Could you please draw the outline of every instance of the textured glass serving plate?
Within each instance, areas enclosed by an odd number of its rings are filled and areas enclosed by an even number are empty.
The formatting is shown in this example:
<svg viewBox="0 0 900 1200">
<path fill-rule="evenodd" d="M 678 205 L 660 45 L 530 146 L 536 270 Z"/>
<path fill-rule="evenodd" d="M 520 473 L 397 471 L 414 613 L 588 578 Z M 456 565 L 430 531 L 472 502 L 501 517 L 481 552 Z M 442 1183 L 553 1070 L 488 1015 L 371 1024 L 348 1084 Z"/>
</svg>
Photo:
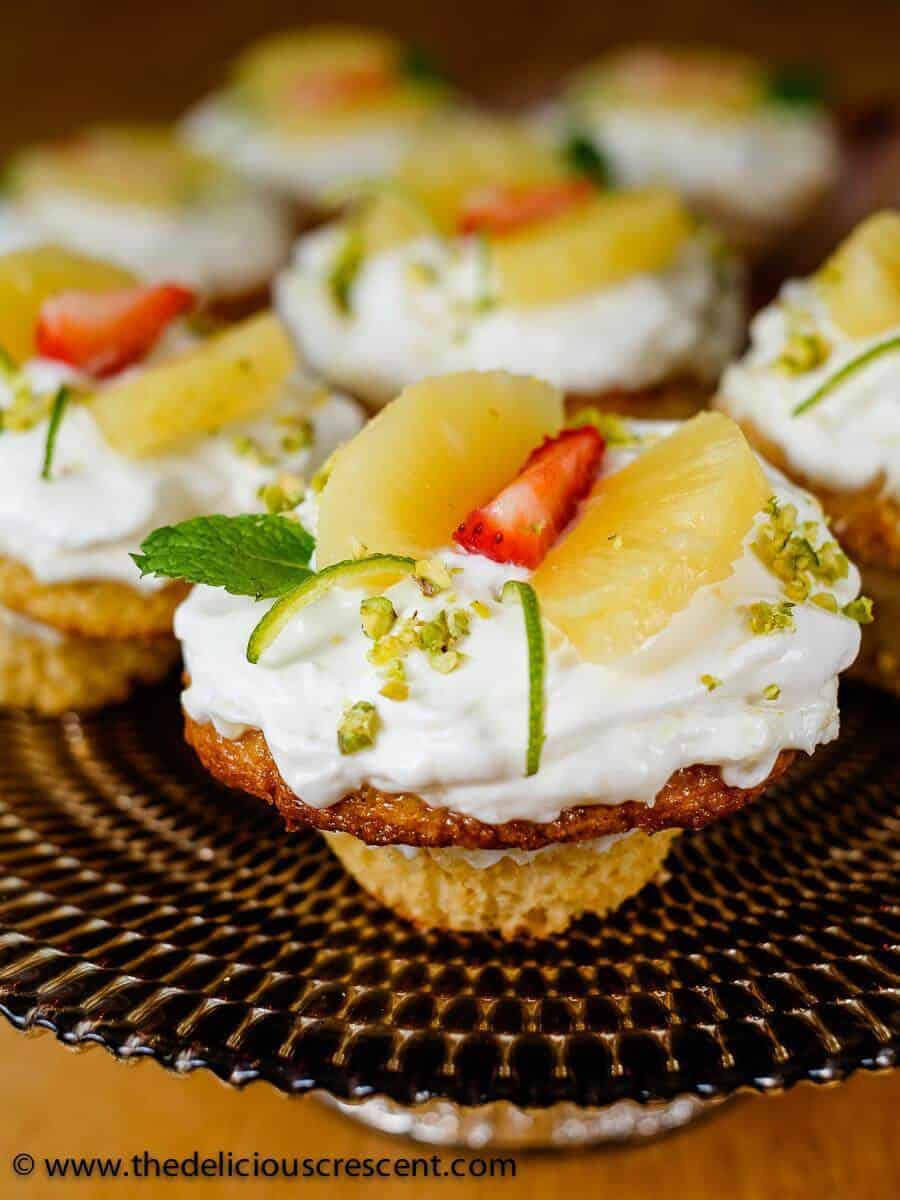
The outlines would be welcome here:
<svg viewBox="0 0 900 1200">
<path fill-rule="evenodd" d="M 900 704 L 865 688 L 845 688 L 843 738 L 804 762 L 762 802 L 702 833 L 681 838 L 669 860 L 669 875 L 607 920 L 584 919 L 562 937 L 506 943 L 494 936 L 420 932 L 380 907 L 348 878 L 316 835 L 287 835 L 267 807 L 213 786 L 182 743 L 176 693 L 166 687 L 99 717 L 46 722 L 15 713 L 0 716 L 0 1012 L 19 1027 L 47 1027 L 66 1043 L 98 1042 L 119 1057 L 149 1056 L 176 1070 L 208 1069 L 235 1086 L 261 1079 L 290 1094 L 318 1090 L 372 1124 L 436 1142 L 559 1144 L 640 1136 L 676 1126 L 740 1089 L 771 1090 L 895 1065 L 900 1045 Z"/>
</svg>

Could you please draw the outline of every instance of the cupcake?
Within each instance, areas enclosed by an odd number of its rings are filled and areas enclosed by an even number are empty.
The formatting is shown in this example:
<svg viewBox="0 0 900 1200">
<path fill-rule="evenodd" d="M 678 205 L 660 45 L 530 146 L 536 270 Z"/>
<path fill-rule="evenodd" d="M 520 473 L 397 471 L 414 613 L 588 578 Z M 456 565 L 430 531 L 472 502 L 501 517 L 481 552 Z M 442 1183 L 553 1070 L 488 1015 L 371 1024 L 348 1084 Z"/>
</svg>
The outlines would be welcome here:
<svg viewBox="0 0 900 1200">
<path fill-rule="evenodd" d="M 679 829 L 696 829 L 748 803 L 786 770 L 798 750 L 808 753 L 838 733 L 837 676 L 858 652 L 857 572 L 832 543 L 817 502 L 755 457 L 737 426 L 722 414 L 703 413 L 684 423 L 621 421 L 628 435 L 609 445 L 591 424 L 564 427 L 563 396 L 546 382 L 492 372 L 459 374 L 412 384 L 335 455 L 321 491 L 309 491 L 295 513 L 308 542 L 289 579 L 281 569 L 248 581 L 201 551 L 181 556 L 177 530 L 151 535 L 137 560 L 143 569 L 218 585 L 196 587 L 175 616 L 189 683 L 182 697 L 188 739 L 215 778 L 276 805 L 290 828 L 315 826 L 363 887 L 418 925 L 537 934 L 559 931 L 582 912 L 607 913 L 656 876 Z M 833 605 L 791 600 L 784 579 L 771 570 L 765 548 L 780 529 L 797 527 L 818 555 L 795 565 Z M 245 555 L 264 557 L 249 538 Z"/>
<path fill-rule="evenodd" d="M 150 126 L 107 126 L 88 129 L 72 137 L 24 151 L 10 164 L 8 201 L 0 234 L 6 248 L 29 243 L 52 242 L 124 266 L 150 281 L 176 281 L 196 291 L 215 306 L 260 307 L 273 274 L 286 260 L 293 231 L 283 205 L 211 158 L 180 143 L 166 128 Z"/>
<path fill-rule="evenodd" d="M 126 698 L 134 685 L 163 677 L 179 658 L 171 620 L 184 586 L 142 579 L 128 554 L 154 526 L 212 511 L 245 513 L 293 506 L 302 490 L 302 477 L 362 422 L 358 407 L 292 375 L 293 353 L 279 323 L 268 313 L 202 339 L 186 319 L 193 295 L 175 284 L 141 285 L 118 268 L 48 246 L 0 256 L 0 491 L 0 704 L 31 707 L 43 713 L 94 708 Z"/>
<path fill-rule="evenodd" d="M 249 48 L 236 62 L 226 87 L 200 104 L 182 123 L 186 141 L 240 171 L 249 179 L 287 196 L 306 220 L 334 205 L 337 193 L 349 183 L 391 172 L 425 122 L 448 102 L 449 90 L 426 53 L 383 34 L 345 27 L 321 27 L 273 36 Z"/>
<path fill-rule="evenodd" d="M 838 162 L 837 140 L 823 101 L 821 83 L 811 74 L 788 69 L 774 69 L 744 57 L 719 51 L 642 46 L 618 52 L 580 69 L 566 84 L 561 99 L 538 118 L 542 127 L 575 144 L 585 143 L 605 158 L 614 181 L 629 186 L 665 184 L 677 189 L 698 209 L 719 223 L 736 245 L 759 251 L 809 219 L 827 196 L 836 178 Z"/>
<path fill-rule="evenodd" d="M 428 376 L 466 369 L 504 369 L 546 378 L 565 392 L 570 401 L 659 416 L 692 413 L 702 405 L 742 334 L 742 291 L 738 269 L 713 233 L 698 226 L 676 195 L 667 190 L 608 191 L 588 161 L 568 162 L 513 123 L 466 116 L 446 121 L 420 142 L 392 180 L 370 189 L 350 215 L 299 239 L 292 264 L 277 284 L 277 306 L 305 358 L 323 377 L 376 408 L 408 384 Z"/>
<path fill-rule="evenodd" d="M 787 282 L 776 301 L 754 319 L 751 350 L 725 373 L 717 405 L 738 420 L 751 440 L 822 503 L 838 539 L 860 564 L 866 590 L 874 597 L 877 620 L 866 634 L 858 668 L 866 677 L 900 694 L 900 309 L 900 212 L 888 211 L 873 215 L 854 231 L 813 278 Z"/>
</svg>

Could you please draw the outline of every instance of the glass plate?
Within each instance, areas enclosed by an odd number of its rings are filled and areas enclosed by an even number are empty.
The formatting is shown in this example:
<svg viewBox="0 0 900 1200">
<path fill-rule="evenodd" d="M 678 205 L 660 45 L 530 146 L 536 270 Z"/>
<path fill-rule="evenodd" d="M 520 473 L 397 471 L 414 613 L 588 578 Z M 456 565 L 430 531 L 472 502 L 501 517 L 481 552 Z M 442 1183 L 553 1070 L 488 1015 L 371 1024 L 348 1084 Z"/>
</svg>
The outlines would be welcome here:
<svg viewBox="0 0 900 1200">
<path fill-rule="evenodd" d="M 67 1043 L 98 1042 L 119 1057 L 148 1056 L 179 1071 L 205 1067 L 235 1086 L 261 1078 L 290 1094 L 322 1089 L 345 1103 L 381 1099 L 382 1128 L 394 1106 L 507 1104 L 525 1110 L 642 1105 L 687 1113 L 683 1100 L 716 1101 L 744 1088 L 767 1090 L 894 1065 L 900 1042 L 900 840 L 898 754 L 900 703 L 866 688 L 845 689 L 843 738 L 802 763 L 761 802 L 701 833 L 682 837 L 668 860 L 669 874 L 605 921 L 585 917 L 566 936 L 506 943 L 494 936 L 417 931 L 365 896 L 313 834 L 288 835 L 264 805 L 213 786 L 182 741 L 176 694 L 165 687 L 98 717 L 42 722 L 17 713 L 0 716 L 0 1011 L 19 1027 L 43 1026 Z"/>
</svg>

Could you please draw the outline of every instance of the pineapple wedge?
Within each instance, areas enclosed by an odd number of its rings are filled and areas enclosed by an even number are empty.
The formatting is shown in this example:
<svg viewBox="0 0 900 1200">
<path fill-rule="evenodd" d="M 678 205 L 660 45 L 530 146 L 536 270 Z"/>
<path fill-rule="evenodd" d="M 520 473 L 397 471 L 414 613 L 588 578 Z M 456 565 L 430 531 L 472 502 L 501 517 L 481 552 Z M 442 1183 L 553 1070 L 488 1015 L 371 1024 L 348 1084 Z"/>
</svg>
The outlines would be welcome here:
<svg viewBox="0 0 900 1200">
<path fill-rule="evenodd" d="M 370 553 L 391 553 L 422 557 L 449 543 L 455 528 L 473 508 L 486 502 L 514 477 L 530 453 L 546 436 L 557 432 L 563 421 L 562 395 L 549 384 L 500 372 L 466 372 L 425 380 L 408 387 L 338 453 L 320 501 L 317 537 L 318 568 L 355 556 L 362 543 Z"/>
<path fill-rule="evenodd" d="M 834 321 L 850 337 L 869 337 L 900 326 L 900 212 L 884 211 L 868 218 L 847 238 L 821 270 L 819 278 L 821 288 Z"/>
<path fill-rule="evenodd" d="M 92 400 L 92 410 L 107 442 L 121 453 L 137 458 L 158 453 L 192 437 L 212 433 L 230 423 L 251 418 L 267 409 L 295 364 L 291 344 L 278 320 L 271 314 L 263 314 L 244 321 L 171 360 L 128 375 L 97 392 Z"/>
<path fill-rule="evenodd" d="M 618 472 L 597 482 L 573 531 L 552 549 L 531 580 L 548 620 L 564 632 L 587 661 L 607 663 L 630 652 L 664 628 L 672 616 L 686 607 L 699 588 L 728 578 L 756 514 L 764 507 L 771 490 L 761 467 L 737 425 L 721 413 L 701 413 Z"/>
<path fill-rule="evenodd" d="M 587 203 L 532 228 L 490 241 L 490 248 L 498 295 L 504 303 L 518 308 L 557 303 L 582 293 L 611 286 L 635 274 L 662 270 L 669 266 L 694 229 L 694 222 L 681 200 L 672 191 L 654 190 L 601 194 Z"/>
<path fill-rule="evenodd" d="M 422 204 L 443 233 L 455 233 L 460 211 L 465 200 L 480 189 L 490 186 L 507 185 L 523 186 L 536 185 L 569 177 L 557 154 L 534 139 L 517 122 L 496 118 L 474 117 L 468 114 L 436 122 L 420 140 L 398 171 L 398 184 Z"/>
<path fill-rule="evenodd" d="M 0 257 L 0 347 L 18 364 L 34 356 L 36 351 L 35 334 L 40 309 L 47 299 L 63 290 L 102 291 L 132 286 L 137 282 L 135 276 L 123 269 L 54 245 L 41 245 L 11 252 Z"/>
<path fill-rule="evenodd" d="M 36 147 L 21 154 L 13 163 L 11 177 L 14 192 L 25 199 L 49 191 L 75 192 L 104 202 L 168 209 L 198 200 L 224 186 L 230 177 L 222 166 L 178 141 L 165 126 L 120 126 L 110 125 L 87 129 L 69 140 Z"/>
</svg>

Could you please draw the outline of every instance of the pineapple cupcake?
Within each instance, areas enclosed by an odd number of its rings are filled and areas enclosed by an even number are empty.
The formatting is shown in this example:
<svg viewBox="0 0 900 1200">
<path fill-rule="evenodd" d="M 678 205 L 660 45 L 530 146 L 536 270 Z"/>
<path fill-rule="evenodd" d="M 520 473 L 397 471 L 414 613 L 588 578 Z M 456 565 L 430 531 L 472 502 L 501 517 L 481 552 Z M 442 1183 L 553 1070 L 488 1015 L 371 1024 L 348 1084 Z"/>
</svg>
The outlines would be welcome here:
<svg viewBox="0 0 900 1200">
<path fill-rule="evenodd" d="M 563 396 L 547 383 L 497 372 L 460 374 L 413 384 L 335 455 L 321 491 L 310 491 L 296 511 L 294 568 L 279 563 L 250 581 L 168 529 L 150 536 L 137 560 L 143 570 L 219 587 L 197 586 L 175 616 L 190 684 L 182 697 L 188 738 L 213 776 L 277 805 L 289 827 L 316 826 L 364 887 L 419 925 L 543 934 L 561 930 L 579 913 L 612 910 L 657 873 L 678 830 L 700 827 L 750 802 L 802 752 L 837 736 L 837 675 L 858 652 L 857 573 L 831 541 L 817 502 L 757 459 L 732 420 L 709 412 L 682 424 L 620 420 L 618 440 L 607 442 L 592 424 L 564 427 Z M 784 579 L 770 570 L 770 540 L 795 526 L 818 555 L 795 563 L 795 579 L 811 579 L 832 605 L 793 600 Z M 249 538 L 244 551 L 260 562 L 265 553 Z"/>
<path fill-rule="evenodd" d="M 47 246 L 0 256 L 0 554 L 0 704 L 32 707 L 44 713 L 93 708 L 123 699 L 135 684 L 160 678 L 178 661 L 171 616 L 185 589 L 141 579 L 128 554 L 154 526 L 212 511 L 227 513 L 290 507 L 303 489 L 301 476 L 361 425 L 361 414 L 353 402 L 327 396 L 292 374 L 294 361 L 288 340 L 274 317 L 263 314 L 203 340 L 185 319 L 194 297 L 177 284 L 140 284 L 120 268 Z"/>
<path fill-rule="evenodd" d="M 199 105 L 183 122 L 183 134 L 190 144 L 230 165 L 248 178 L 291 199 L 305 220 L 334 205 L 336 193 L 349 183 L 388 173 L 397 165 L 423 124 L 449 101 L 449 91 L 438 71 L 423 52 L 381 33 L 342 27 L 322 27 L 273 36 L 249 48 L 236 62 L 226 87 Z"/>
<path fill-rule="evenodd" d="M 536 375 L 558 385 L 572 400 L 654 415 L 681 415 L 701 408 L 728 357 L 740 343 L 743 315 L 740 272 L 710 231 L 699 228 L 675 193 L 663 190 L 608 192 L 590 160 L 568 163 L 512 122 L 466 117 L 450 119 L 424 138 L 391 181 L 372 188 L 346 218 L 299 239 L 292 266 L 277 283 L 277 308 L 306 359 L 320 375 L 377 408 L 409 382 L 461 369 L 503 369 Z"/>
<path fill-rule="evenodd" d="M 768 68 L 750 59 L 720 51 L 643 46 L 618 52 L 579 70 L 565 86 L 561 100 L 539 118 L 540 125 L 577 144 L 582 142 L 603 156 L 615 181 L 627 186 L 670 185 L 721 226 L 735 244 L 752 251 L 765 248 L 791 228 L 799 228 L 816 211 L 835 183 L 838 164 L 837 142 L 817 79 L 803 72 Z"/>
<path fill-rule="evenodd" d="M 752 327 L 752 345 L 746 356 L 726 372 L 717 405 L 740 422 L 752 441 L 820 500 L 840 541 L 861 565 L 865 587 L 875 601 L 876 622 L 866 634 L 858 669 L 862 674 L 900 694 L 900 212 L 888 211 L 870 217 L 842 244 L 815 277 L 786 283 L 777 301 L 757 316 Z"/>
<path fill-rule="evenodd" d="M 72 137 L 22 152 L 9 169 L 9 201 L 0 232 L 5 249 L 15 248 L 11 243 L 53 242 L 123 266 L 152 281 L 176 281 L 196 291 L 212 304 L 245 307 L 262 305 L 271 277 L 287 258 L 293 231 L 283 205 L 216 161 L 181 144 L 167 128 L 151 126 L 108 126 L 88 129 Z"/>
</svg>

